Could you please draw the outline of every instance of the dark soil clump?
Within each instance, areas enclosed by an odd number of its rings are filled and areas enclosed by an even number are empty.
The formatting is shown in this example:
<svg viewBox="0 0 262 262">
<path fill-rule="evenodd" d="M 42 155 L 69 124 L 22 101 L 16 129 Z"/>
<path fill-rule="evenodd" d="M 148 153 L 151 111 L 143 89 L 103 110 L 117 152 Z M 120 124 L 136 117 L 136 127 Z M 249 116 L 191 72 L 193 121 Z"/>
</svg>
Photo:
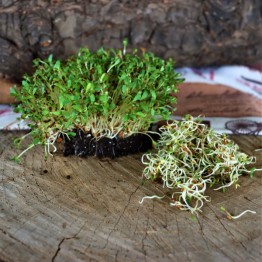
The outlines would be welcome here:
<svg viewBox="0 0 262 262">
<path fill-rule="evenodd" d="M 153 148 L 152 142 L 152 138 L 148 135 L 144 134 L 134 134 L 125 138 L 121 138 L 117 137 L 112 139 L 111 138 L 103 137 L 98 140 L 95 139 L 91 134 L 85 133 L 81 130 L 73 130 L 76 134 L 75 136 L 70 138 L 64 137 L 64 147 L 63 152 L 64 156 L 73 155 L 82 157 L 91 156 L 96 156 L 100 158 L 107 157 L 113 158 L 147 151 Z"/>
</svg>

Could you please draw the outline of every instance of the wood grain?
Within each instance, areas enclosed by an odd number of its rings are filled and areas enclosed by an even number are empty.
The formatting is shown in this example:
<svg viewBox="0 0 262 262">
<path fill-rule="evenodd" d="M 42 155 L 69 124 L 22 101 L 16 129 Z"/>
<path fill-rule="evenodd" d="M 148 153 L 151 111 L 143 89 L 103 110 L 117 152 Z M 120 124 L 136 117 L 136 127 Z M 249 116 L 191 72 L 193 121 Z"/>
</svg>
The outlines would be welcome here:
<svg viewBox="0 0 262 262">
<path fill-rule="evenodd" d="M 72 156 L 65 158 L 59 153 L 45 160 L 41 148 L 36 148 L 24 156 L 20 165 L 11 161 L 10 157 L 17 153 L 12 144 L 12 139 L 20 133 L 0 132 L 0 260 L 9 262 L 14 261 L 131 261 L 260 261 L 261 255 L 261 210 L 261 172 L 252 179 L 246 175 L 240 178 L 241 187 L 237 189 L 231 188 L 225 193 L 214 191 L 209 192 L 212 198 L 211 203 L 206 204 L 201 215 L 194 221 L 189 213 L 180 211 L 168 205 L 168 199 L 158 200 L 145 200 L 141 206 L 138 201 L 145 195 L 162 195 L 164 192 L 161 185 L 149 182 L 142 184 L 141 174 L 144 166 L 140 162 L 141 155 L 137 155 L 110 160 L 106 159 L 100 160 L 93 157 L 83 159 Z M 254 151 L 262 146 L 262 137 L 242 136 L 233 138 L 246 153 L 258 156 L 257 167 L 262 166 L 261 151 Z M 240 213 L 246 209 L 256 210 L 257 215 L 247 214 L 238 220 L 234 221 L 227 220 L 224 214 L 220 212 L 221 204 L 234 214 Z"/>
</svg>

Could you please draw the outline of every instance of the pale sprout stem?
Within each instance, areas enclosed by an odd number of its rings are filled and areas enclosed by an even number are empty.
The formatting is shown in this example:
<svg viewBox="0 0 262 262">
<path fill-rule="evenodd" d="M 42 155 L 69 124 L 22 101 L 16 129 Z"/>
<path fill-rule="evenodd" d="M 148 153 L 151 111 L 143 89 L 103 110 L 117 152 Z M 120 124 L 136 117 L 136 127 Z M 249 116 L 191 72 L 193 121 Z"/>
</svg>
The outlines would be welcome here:
<svg viewBox="0 0 262 262">
<path fill-rule="evenodd" d="M 256 214 L 256 212 L 251 210 L 246 210 L 241 213 L 238 215 L 234 216 L 229 213 L 225 208 L 221 206 L 221 211 L 223 211 L 227 214 L 227 218 L 230 219 L 237 219 L 244 215 L 244 214 L 249 213 Z"/>
<path fill-rule="evenodd" d="M 30 146 L 28 147 L 21 153 L 17 156 L 17 159 L 19 159 L 22 155 L 35 146 L 35 144 L 30 144 L 32 145 L 28 145 Z"/>
<path fill-rule="evenodd" d="M 58 137 L 61 132 L 62 131 L 58 131 L 54 134 L 50 134 L 50 135 L 46 141 L 45 146 L 45 152 L 46 152 L 50 155 L 52 156 L 52 153 L 50 151 L 50 146 L 54 147 L 53 148 L 53 152 L 56 152 L 57 151 L 57 147 L 54 145 Z"/>
<path fill-rule="evenodd" d="M 156 199 L 154 198 L 158 199 L 162 199 L 166 196 L 159 197 L 161 196 L 154 195 L 152 196 L 144 196 L 139 202 L 141 205 L 145 199 Z"/>
<path fill-rule="evenodd" d="M 95 115 L 90 115 L 87 120 L 87 124 L 85 125 L 85 129 L 90 130 L 93 135 L 94 135 L 96 140 L 98 140 L 103 137 L 107 137 L 112 139 L 118 136 L 120 132 L 122 132 L 124 137 L 131 136 L 129 135 L 140 133 L 146 134 L 150 132 L 150 131 L 141 132 L 141 130 L 145 130 L 145 122 L 141 120 L 133 121 L 133 120 L 126 123 L 124 123 L 122 118 L 125 113 L 126 112 L 120 112 L 122 111 L 118 109 L 113 111 L 110 115 L 106 116 L 100 116 L 99 118 Z"/>
<path fill-rule="evenodd" d="M 68 140 L 70 140 L 70 138 L 68 134 L 64 132 L 60 131 L 60 135 L 61 133 L 62 135 L 67 137 Z"/>
<path fill-rule="evenodd" d="M 24 135 L 20 138 L 18 139 L 23 140 L 25 139 L 25 138 L 31 134 L 31 132 L 28 133 Z"/>
<path fill-rule="evenodd" d="M 233 219 L 237 219 L 244 215 L 244 214 L 249 213 L 256 214 L 256 212 L 251 210 L 246 210 L 244 211 L 240 214 L 236 216 L 232 216 L 231 214 L 231 218 Z"/>
<path fill-rule="evenodd" d="M 258 169 L 257 168 L 253 171 L 255 172 L 260 171 L 262 171 L 262 168 Z M 242 170 L 245 171 L 247 173 L 251 173 L 251 171 Z"/>
</svg>

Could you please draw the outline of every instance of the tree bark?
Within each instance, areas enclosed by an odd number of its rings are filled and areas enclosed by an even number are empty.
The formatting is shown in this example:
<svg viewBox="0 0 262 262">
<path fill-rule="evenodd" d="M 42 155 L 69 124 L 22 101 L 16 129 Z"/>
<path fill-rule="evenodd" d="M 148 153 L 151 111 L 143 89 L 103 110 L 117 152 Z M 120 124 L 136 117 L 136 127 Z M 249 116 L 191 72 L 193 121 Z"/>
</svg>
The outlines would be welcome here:
<svg viewBox="0 0 262 262">
<path fill-rule="evenodd" d="M 174 58 L 178 66 L 201 66 L 225 64 L 244 64 L 262 62 L 262 52 L 260 47 L 262 40 L 261 0 L 234 0 L 230 1 L 220 0 L 208 0 L 204 1 L 196 0 L 153 0 L 135 1 L 123 0 L 91 0 L 87 1 L 81 0 L 70 1 L 64 0 L 27 0 L 23 1 L 3 0 L 0 3 L 0 73 L 19 80 L 24 73 L 32 71 L 32 59 L 38 57 L 43 58 L 52 53 L 58 58 L 64 58 L 76 52 L 79 48 L 85 46 L 94 51 L 102 46 L 106 47 L 121 48 L 123 38 L 129 38 L 129 48 L 137 47 L 152 51 L 165 59 L 170 57 Z"/>
</svg>

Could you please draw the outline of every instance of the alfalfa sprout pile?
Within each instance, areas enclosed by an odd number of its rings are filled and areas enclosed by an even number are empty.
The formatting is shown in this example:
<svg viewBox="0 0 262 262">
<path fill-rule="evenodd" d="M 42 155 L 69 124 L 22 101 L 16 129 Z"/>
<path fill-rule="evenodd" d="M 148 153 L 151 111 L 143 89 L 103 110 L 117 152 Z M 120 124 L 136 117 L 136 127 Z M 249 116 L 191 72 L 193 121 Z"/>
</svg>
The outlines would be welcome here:
<svg viewBox="0 0 262 262">
<path fill-rule="evenodd" d="M 210 197 L 205 193 L 208 187 L 214 188 L 214 190 L 223 190 L 235 184 L 236 189 L 239 185 L 238 183 L 239 177 L 243 174 L 248 173 L 252 176 L 256 168 L 248 169 L 248 165 L 255 163 L 255 158 L 239 151 L 239 147 L 224 134 L 218 134 L 204 124 L 199 119 L 195 119 L 191 116 L 187 116 L 181 121 L 176 120 L 168 123 L 160 128 L 161 135 L 156 147 L 157 151 L 148 153 L 143 155 L 142 161 L 146 166 L 143 172 L 143 176 L 148 179 L 162 181 L 164 187 L 171 190 L 171 201 L 170 205 L 175 206 L 182 210 L 188 210 L 194 214 L 200 212 L 205 202 L 210 202 Z M 141 202 L 146 198 L 150 198 L 146 196 Z M 154 199 L 154 196 L 149 197 Z"/>
</svg>

